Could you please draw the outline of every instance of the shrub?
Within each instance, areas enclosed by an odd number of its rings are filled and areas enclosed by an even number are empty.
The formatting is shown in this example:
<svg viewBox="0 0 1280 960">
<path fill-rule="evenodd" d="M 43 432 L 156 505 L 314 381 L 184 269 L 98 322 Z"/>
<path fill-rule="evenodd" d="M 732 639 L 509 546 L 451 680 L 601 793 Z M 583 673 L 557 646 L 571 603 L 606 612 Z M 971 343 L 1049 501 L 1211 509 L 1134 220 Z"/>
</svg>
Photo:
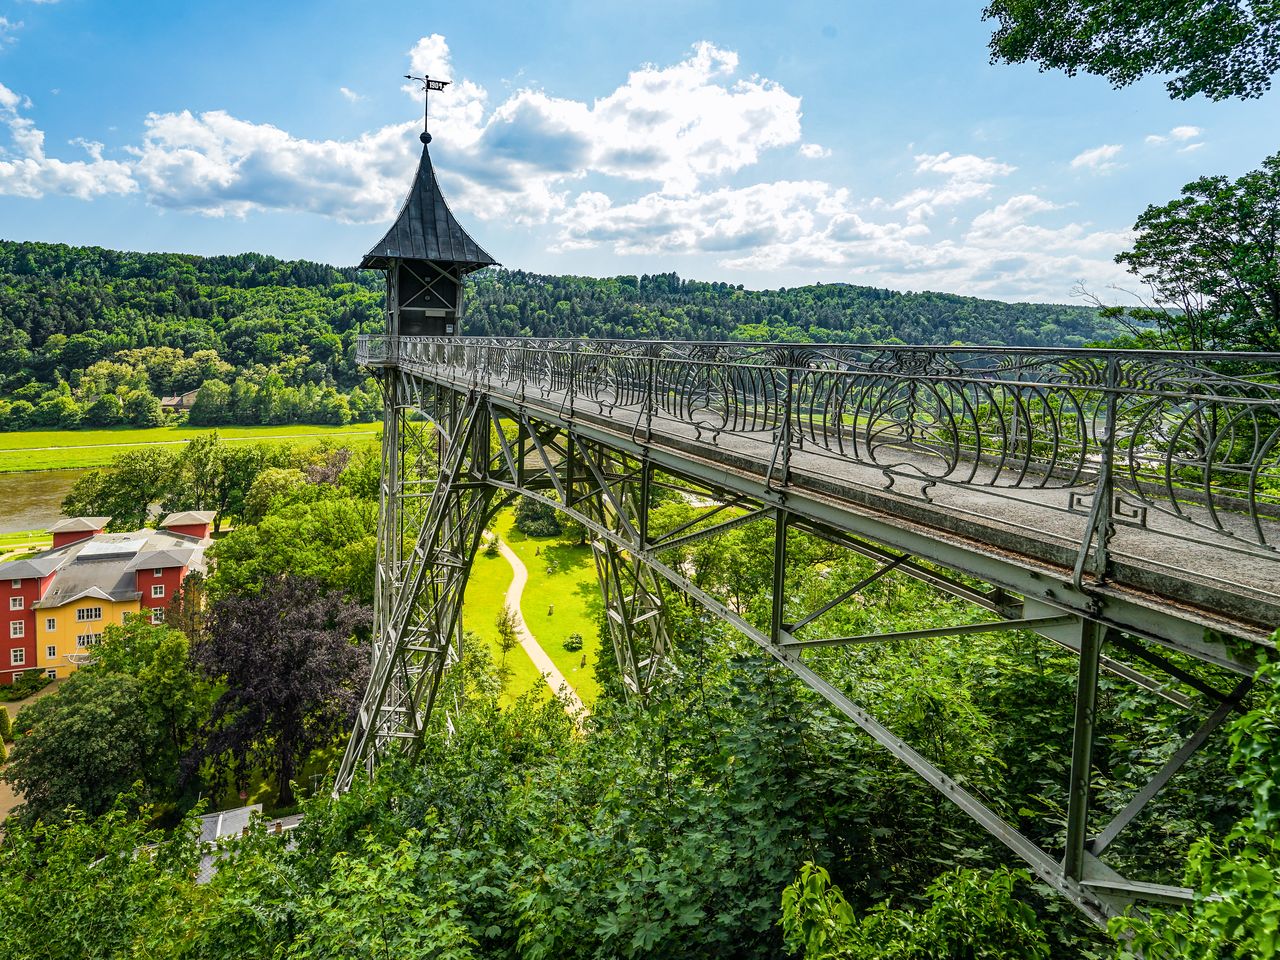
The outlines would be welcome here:
<svg viewBox="0 0 1280 960">
<path fill-rule="evenodd" d="M 38 670 L 29 670 L 15 678 L 12 684 L 7 686 L 0 686 L 0 701 L 14 701 L 21 700 L 42 689 L 53 681 Z"/>
<path fill-rule="evenodd" d="M 578 652 L 583 648 L 584 640 L 581 634 L 576 632 L 569 635 L 563 642 L 563 648 L 569 652 Z"/>
<path fill-rule="evenodd" d="M 515 511 L 515 528 L 529 537 L 552 537 L 561 534 L 561 528 L 555 508 L 527 497 L 522 497 L 517 503 Z"/>
</svg>

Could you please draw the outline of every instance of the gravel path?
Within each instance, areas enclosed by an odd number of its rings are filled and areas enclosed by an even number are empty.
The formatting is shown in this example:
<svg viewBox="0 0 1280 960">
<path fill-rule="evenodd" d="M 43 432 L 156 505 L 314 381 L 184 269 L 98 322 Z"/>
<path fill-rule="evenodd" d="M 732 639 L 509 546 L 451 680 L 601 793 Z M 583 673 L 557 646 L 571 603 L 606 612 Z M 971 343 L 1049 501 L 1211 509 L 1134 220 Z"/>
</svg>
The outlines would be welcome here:
<svg viewBox="0 0 1280 960">
<path fill-rule="evenodd" d="M 515 616 L 516 634 L 522 646 L 551 689 L 567 699 L 566 710 L 573 715 L 584 716 L 589 713 L 576 691 L 542 648 L 528 628 L 521 609 L 521 598 L 528 579 L 528 573 L 524 564 L 505 542 L 498 539 L 499 552 L 512 568 L 514 576 L 505 596 L 505 602 Z"/>
</svg>

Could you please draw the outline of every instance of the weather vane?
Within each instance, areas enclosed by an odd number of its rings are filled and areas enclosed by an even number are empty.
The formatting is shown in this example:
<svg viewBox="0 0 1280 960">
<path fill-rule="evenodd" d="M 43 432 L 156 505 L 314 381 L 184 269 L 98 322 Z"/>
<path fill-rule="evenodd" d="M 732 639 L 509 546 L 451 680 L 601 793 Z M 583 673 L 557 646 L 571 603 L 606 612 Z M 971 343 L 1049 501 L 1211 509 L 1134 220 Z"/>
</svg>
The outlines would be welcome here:
<svg viewBox="0 0 1280 960">
<path fill-rule="evenodd" d="M 434 91 L 443 91 L 452 81 L 434 79 L 424 74 L 423 76 L 405 75 L 406 79 L 419 82 L 422 86 L 424 97 L 424 130 L 420 138 L 424 144 L 431 143 L 431 137 L 428 129 L 429 113 L 429 92 Z"/>
</svg>

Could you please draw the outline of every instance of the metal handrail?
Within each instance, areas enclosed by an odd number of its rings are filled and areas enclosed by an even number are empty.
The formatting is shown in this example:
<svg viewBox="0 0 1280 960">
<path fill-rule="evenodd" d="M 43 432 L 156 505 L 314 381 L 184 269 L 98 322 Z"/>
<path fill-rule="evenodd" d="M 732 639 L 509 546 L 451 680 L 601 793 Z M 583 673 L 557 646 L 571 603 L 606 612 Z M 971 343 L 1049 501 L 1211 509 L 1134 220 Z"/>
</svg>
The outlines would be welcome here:
<svg viewBox="0 0 1280 960">
<path fill-rule="evenodd" d="M 1103 575 L 1109 562 L 1108 545 L 1116 524 L 1144 526 L 1151 511 L 1217 534 L 1232 547 L 1272 555 L 1280 544 L 1280 468 L 1280 354 L 1063 348 L 612 340 L 483 337 L 439 338 L 362 335 L 357 342 L 357 362 L 375 366 L 407 366 L 504 391 L 555 399 L 564 409 L 633 414 L 648 436 L 657 417 L 693 424 L 699 437 L 737 436 L 766 441 L 772 452 L 771 476 L 786 482 L 793 448 L 879 469 L 891 486 L 896 479 L 919 481 L 927 489 L 940 484 L 1004 491 L 1064 489 L 1072 494 L 1066 509 L 1088 516 L 1075 579 L 1088 570 Z"/>
</svg>

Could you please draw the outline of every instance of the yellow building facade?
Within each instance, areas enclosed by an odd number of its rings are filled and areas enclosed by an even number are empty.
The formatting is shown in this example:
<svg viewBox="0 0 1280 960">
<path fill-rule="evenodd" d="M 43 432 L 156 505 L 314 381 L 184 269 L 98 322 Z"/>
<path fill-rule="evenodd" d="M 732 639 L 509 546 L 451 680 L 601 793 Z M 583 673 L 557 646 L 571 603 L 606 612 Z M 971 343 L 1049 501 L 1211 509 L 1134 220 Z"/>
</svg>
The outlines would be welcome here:
<svg viewBox="0 0 1280 960">
<path fill-rule="evenodd" d="M 62 607 L 40 609 L 36 611 L 36 651 L 37 665 L 48 677 L 61 678 L 75 672 L 83 655 L 89 654 L 107 626 L 123 624 L 129 615 L 137 615 L 142 611 L 139 600 L 117 601 L 94 598 L 85 598 Z"/>
</svg>

